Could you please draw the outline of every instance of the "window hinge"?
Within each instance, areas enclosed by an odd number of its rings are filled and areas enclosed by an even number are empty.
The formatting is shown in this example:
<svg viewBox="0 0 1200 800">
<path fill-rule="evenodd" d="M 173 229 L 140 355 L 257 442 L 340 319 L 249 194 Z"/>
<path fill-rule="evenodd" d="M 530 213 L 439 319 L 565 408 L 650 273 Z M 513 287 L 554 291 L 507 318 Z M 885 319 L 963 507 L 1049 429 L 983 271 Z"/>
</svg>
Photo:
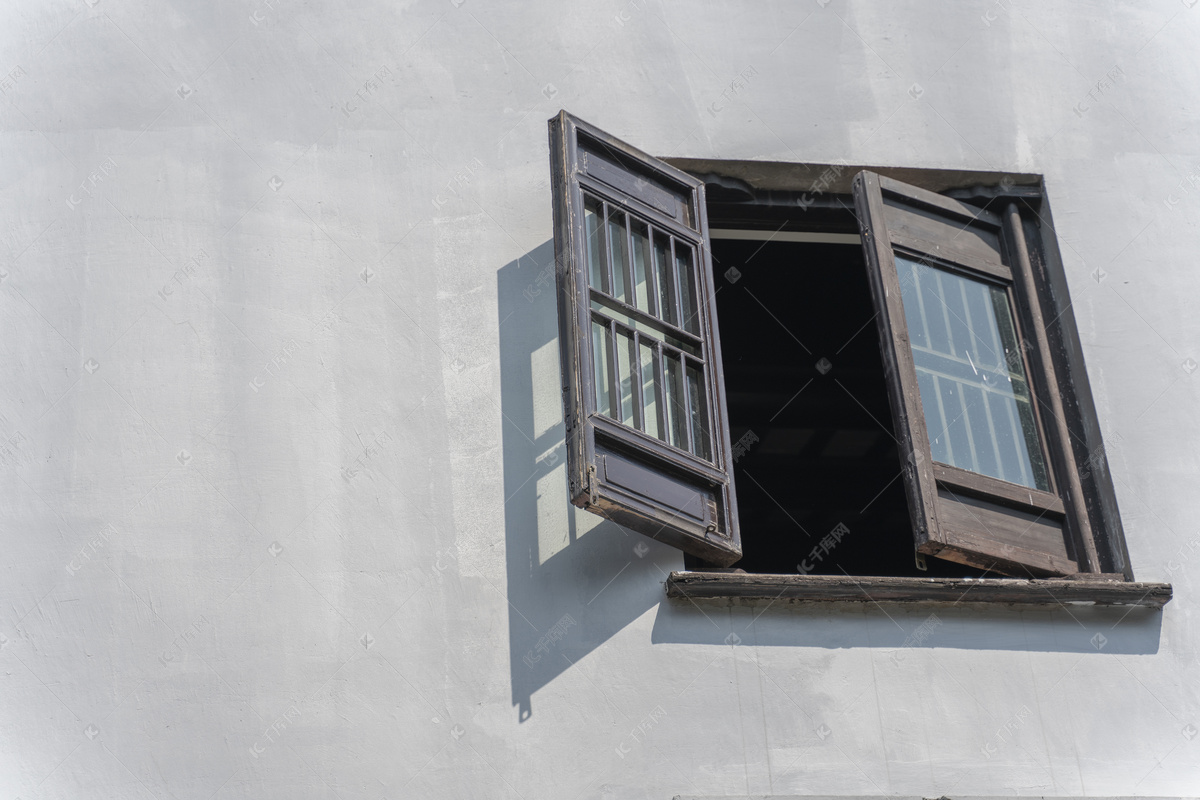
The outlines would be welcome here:
<svg viewBox="0 0 1200 800">
<path fill-rule="evenodd" d="M 593 507 L 597 505 L 596 470 L 595 464 L 589 464 L 587 470 L 587 484 L 586 488 L 589 500 L 589 506 Z"/>
<path fill-rule="evenodd" d="M 928 571 L 928 569 L 924 554 L 918 552 L 914 552 L 914 557 L 916 568 L 923 572 Z"/>
</svg>

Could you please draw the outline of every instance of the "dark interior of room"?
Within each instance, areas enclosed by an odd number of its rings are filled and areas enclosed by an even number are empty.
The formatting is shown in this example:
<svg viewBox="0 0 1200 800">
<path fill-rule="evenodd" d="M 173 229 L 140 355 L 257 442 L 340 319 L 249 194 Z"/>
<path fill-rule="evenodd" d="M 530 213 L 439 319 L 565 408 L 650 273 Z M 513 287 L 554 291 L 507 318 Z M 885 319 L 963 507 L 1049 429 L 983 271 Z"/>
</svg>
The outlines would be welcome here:
<svg viewBox="0 0 1200 800">
<path fill-rule="evenodd" d="M 861 249 L 858 245 L 714 238 L 711 246 L 731 437 L 736 457 L 735 480 L 744 556 L 734 567 L 757 573 L 953 577 L 982 576 L 982 571 L 929 557 L 927 572 L 916 568 L 912 533 L 887 395 L 874 312 Z M 688 556 L 688 569 L 704 568 L 701 562 Z"/>
</svg>

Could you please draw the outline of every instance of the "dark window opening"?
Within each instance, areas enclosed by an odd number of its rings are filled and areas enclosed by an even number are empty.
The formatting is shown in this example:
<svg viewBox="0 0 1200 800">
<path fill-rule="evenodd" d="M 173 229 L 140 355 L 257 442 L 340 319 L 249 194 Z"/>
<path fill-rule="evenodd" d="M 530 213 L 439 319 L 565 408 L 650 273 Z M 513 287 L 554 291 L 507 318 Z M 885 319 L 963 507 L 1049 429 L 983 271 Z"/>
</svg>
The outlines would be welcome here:
<svg viewBox="0 0 1200 800">
<path fill-rule="evenodd" d="M 753 573 L 869 576 L 980 577 L 984 571 L 949 562 L 928 558 L 928 572 L 917 569 L 913 553 L 911 525 L 889 405 L 873 305 L 861 245 L 794 241 L 729 239 L 714 231 L 712 253 L 725 383 L 744 558 L 732 566 Z M 699 558 L 685 557 L 688 569 L 705 568 Z"/>
</svg>

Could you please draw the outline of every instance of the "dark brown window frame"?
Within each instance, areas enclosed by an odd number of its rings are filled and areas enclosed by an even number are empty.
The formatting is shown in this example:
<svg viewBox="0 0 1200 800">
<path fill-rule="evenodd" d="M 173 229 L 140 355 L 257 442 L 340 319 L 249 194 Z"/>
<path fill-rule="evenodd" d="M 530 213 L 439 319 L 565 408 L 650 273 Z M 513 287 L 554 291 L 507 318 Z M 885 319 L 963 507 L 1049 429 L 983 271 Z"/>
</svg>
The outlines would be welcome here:
<svg viewBox="0 0 1200 800">
<path fill-rule="evenodd" d="M 1055 359 L 1049 348 L 1023 219 L 1016 200 L 997 197 L 1000 214 L 864 170 L 855 175 L 853 189 L 878 316 L 880 337 L 907 485 L 917 551 L 1019 578 L 1104 572 L 1091 533 L 1059 392 Z M 1002 291 L 1013 314 L 1019 346 L 1009 354 L 1029 378 L 1032 421 L 1043 457 L 1048 461 L 1048 485 L 1043 489 L 1028 488 L 934 460 L 923 405 L 932 401 L 920 390 L 896 261 L 903 257 Z"/>
<path fill-rule="evenodd" d="M 709 189 L 709 216 L 712 229 L 737 228 L 777 232 L 862 234 L 850 182 L 864 170 L 899 179 L 945 197 L 984 206 L 1016 203 L 1024 221 L 1024 232 L 1030 243 L 1032 287 L 1047 323 L 1044 342 L 1055 358 L 1057 394 L 1068 411 L 1065 415 L 1074 462 L 1083 465 L 1082 493 L 1102 571 L 1063 578 L 1029 579 L 990 578 L 972 579 L 750 574 L 738 570 L 672 571 L 666 582 L 668 597 L 688 601 L 732 601 L 756 603 L 864 602 L 875 603 L 1057 605 L 1061 603 L 1161 607 L 1173 596 L 1170 584 L 1134 581 L 1095 405 L 1087 374 L 1042 175 L 827 164 L 807 164 L 671 158 L 667 162 L 705 180 Z"/>
<path fill-rule="evenodd" d="M 1010 241 L 1019 235 L 1028 243 L 1011 291 L 1025 294 L 1022 303 L 1033 305 L 1037 314 L 1022 313 L 1022 325 L 1037 325 L 1043 329 L 1030 360 L 1043 394 L 1052 398 L 1054 427 L 1041 423 L 1063 447 L 1048 444 L 1067 513 L 1079 508 L 1082 525 L 1072 522 L 1081 572 L 1068 577 L 1030 580 L 889 578 L 753 575 L 737 570 L 674 572 L 666 582 L 669 596 L 692 598 L 891 601 L 941 602 L 973 593 L 976 601 L 1020 603 L 1087 602 L 1161 606 L 1172 596 L 1169 584 L 1134 583 L 1094 405 L 1090 391 L 1041 175 L 856 167 L 843 164 L 784 164 L 684 159 L 665 160 L 693 180 L 694 218 L 704 222 L 696 230 L 703 235 L 709 217 L 713 226 L 823 233 L 864 233 L 850 180 L 865 169 L 937 194 L 933 202 L 954 209 L 966 202 L 1005 209 L 997 219 Z M 555 152 L 567 152 L 554 129 L 573 123 L 617 152 L 655 164 L 662 163 L 563 113 L 551 123 L 552 160 L 556 170 L 569 170 L 568 158 L 556 162 Z M 572 416 L 571 386 L 564 386 L 569 446 L 587 449 L 586 425 Z M 724 427 L 717 462 L 731 478 L 728 437 L 723 407 L 710 410 L 714 427 Z M 589 508 L 587 492 L 579 491 L 589 477 L 570 468 L 573 503 Z M 555 196 L 556 242 L 569 241 L 563 219 L 568 213 L 563 198 Z M 705 241 L 696 243 L 698 253 L 703 248 L 704 273 L 711 286 L 711 269 Z M 563 323 L 562 340 L 568 352 L 580 344 Z M 563 280 L 560 297 L 577 296 L 578 288 Z M 592 501 L 591 507 L 624 524 L 620 516 Z M 736 506 L 729 483 L 728 500 L 736 531 Z M 579 355 L 564 351 L 564 375 L 568 375 L 567 359 Z M 939 479 L 963 479 L 942 469 Z M 1080 480 L 1075 464 L 1088 466 Z M 711 396 L 720 398 L 721 387 L 714 386 Z M 707 373 L 719 385 L 720 372 Z M 571 270 L 559 269 L 560 279 Z"/>
<path fill-rule="evenodd" d="M 573 504 L 717 564 L 731 564 L 741 557 L 718 332 L 716 326 L 704 183 L 651 157 L 563 111 L 549 122 L 560 333 L 569 488 Z M 695 363 L 703 378 L 703 401 L 696 410 L 708 424 L 707 459 L 649 435 L 642 426 L 643 376 L 639 365 L 629 358 L 637 384 L 633 427 L 599 413 L 591 337 L 593 321 L 609 325 L 611 341 L 616 341 L 614 315 L 624 315 L 650 327 L 655 345 L 657 408 L 665 406 L 667 389 L 662 342 L 667 336 L 685 340 L 694 347 Z M 609 206 L 624 221 L 627 243 L 632 243 L 631 226 L 648 225 L 651 241 L 657 231 L 672 241 L 668 269 L 675 270 L 675 242 L 683 242 L 695 255 L 689 263 L 697 298 L 695 335 L 654 317 L 606 291 L 615 279 L 612 253 L 607 241 L 587 242 L 586 203 L 588 198 L 604 202 L 600 230 L 607 230 Z M 590 285 L 587 262 L 589 245 L 603 251 L 605 276 L 600 287 Z M 618 351 L 611 343 L 607 360 L 610 392 L 617 391 Z M 684 403 L 676 414 L 687 414 L 691 408 L 686 361 L 681 359 Z M 626 251 L 626 286 L 633 292 L 632 245 Z M 671 282 L 675 306 L 682 311 L 677 280 Z M 694 437 L 690 426 L 687 441 L 690 449 Z M 638 331 L 629 329 L 636 347 Z"/>
</svg>

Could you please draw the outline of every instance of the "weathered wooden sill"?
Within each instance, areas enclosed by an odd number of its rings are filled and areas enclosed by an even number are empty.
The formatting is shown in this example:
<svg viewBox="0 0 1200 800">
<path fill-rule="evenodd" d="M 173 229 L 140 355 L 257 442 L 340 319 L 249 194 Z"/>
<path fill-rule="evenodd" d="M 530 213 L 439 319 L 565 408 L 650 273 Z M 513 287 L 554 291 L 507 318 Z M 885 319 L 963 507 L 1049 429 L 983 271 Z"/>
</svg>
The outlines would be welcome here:
<svg viewBox="0 0 1200 800">
<path fill-rule="evenodd" d="M 666 588 L 668 597 L 689 599 L 760 600 L 799 602 L 920 603 L 955 605 L 988 603 L 1049 606 L 1060 605 L 1107 605 L 1161 608 L 1172 598 L 1171 584 L 1089 579 L 973 579 L 752 574 L 738 571 L 674 571 L 667 577 Z"/>
</svg>

